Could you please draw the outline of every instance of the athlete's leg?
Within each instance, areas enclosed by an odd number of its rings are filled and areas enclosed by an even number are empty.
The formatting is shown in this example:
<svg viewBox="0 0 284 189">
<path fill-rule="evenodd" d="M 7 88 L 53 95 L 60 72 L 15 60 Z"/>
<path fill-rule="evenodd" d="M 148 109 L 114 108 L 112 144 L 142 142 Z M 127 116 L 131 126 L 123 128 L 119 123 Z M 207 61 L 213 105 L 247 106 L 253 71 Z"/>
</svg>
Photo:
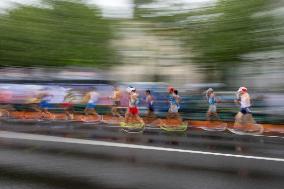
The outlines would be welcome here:
<svg viewBox="0 0 284 189">
<path fill-rule="evenodd" d="M 179 108 L 177 105 L 172 105 L 170 109 L 170 114 L 169 114 L 171 119 L 175 119 L 181 121 L 182 121 L 181 117 L 178 112 Z"/>
<path fill-rule="evenodd" d="M 87 115 L 88 115 L 89 111 L 89 108 L 86 107 L 84 110 L 84 114 Z"/>
<path fill-rule="evenodd" d="M 209 107 L 207 113 L 207 120 L 217 120 L 215 119 L 219 120 L 219 117 L 218 117 L 216 105 L 209 105 Z"/>
<path fill-rule="evenodd" d="M 144 124 L 144 122 L 142 118 L 137 114 L 133 116 L 137 119 L 135 120 L 137 120 L 142 124 Z"/>
<path fill-rule="evenodd" d="M 211 116 L 212 116 L 211 112 L 207 111 L 206 115 L 206 119 L 209 120 L 211 120 Z"/>
<path fill-rule="evenodd" d="M 130 114 L 129 110 L 127 110 L 127 112 L 125 114 L 125 122 L 128 123 L 129 122 Z"/>
<path fill-rule="evenodd" d="M 84 114 L 87 115 L 89 114 L 90 110 L 89 110 L 91 106 L 91 104 L 89 103 L 87 103 L 85 109 L 84 110 Z"/>
<path fill-rule="evenodd" d="M 213 112 L 212 115 L 212 120 L 220 120 L 219 116 L 217 112 Z"/>
<path fill-rule="evenodd" d="M 255 122 L 253 118 L 251 110 L 249 108 L 245 108 L 245 114 L 243 115 L 243 119 L 245 124 L 255 124 Z"/>
<path fill-rule="evenodd" d="M 155 118 L 156 117 L 154 111 L 154 107 L 153 106 L 149 106 L 148 108 L 147 115 L 145 115 L 149 118 Z"/>
<path fill-rule="evenodd" d="M 235 121 L 234 126 L 235 129 L 244 129 L 244 124 L 245 126 L 243 119 L 244 114 L 240 111 L 240 113 L 239 111 L 235 117 Z"/>
<path fill-rule="evenodd" d="M 95 109 L 96 105 L 95 103 L 88 103 L 86 107 L 84 112 L 86 115 L 90 114 L 94 115 L 98 115 Z"/>
<path fill-rule="evenodd" d="M 98 116 L 98 115 L 95 108 L 92 108 L 91 110 L 91 114 L 94 115 Z"/>
<path fill-rule="evenodd" d="M 64 112 L 65 115 L 67 120 L 71 120 L 74 119 L 73 111 L 73 107 L 70 103 L 66 102 L 62 104 Z"/>
<path fill-rule="evenodd" d="M 94 115 L 98 115 L 95 109 L 96 108 L 86 108 L 84 112 L 85 112 L 85 115 L 90 115 L 88 114 Z"/>
<path fill-rule="evenodd" d="M 55 117 L 55 115 L 48 110 L 48 107 L 44 107 L 46 108 L 43 108 L 42 113 L 42 117 L 45 118 L 50 119 L 54 119 Z"/>
<path fill-rule="evenodd" d="M 41 108 L 40 108 L 39 104 L 31 104 L 31 106 L 30 106 L 34 111 L 38 112 L 42 112 Z"/>
<path fill-rule="evenodd" d="M 173 113 L 171 109 L 170 108 L 167 114 L 167 119 L 170 119 L 174 117 L 174 111 Z"/>
<path fill-rule="evenodd" d="M 117 106 L 113 106 L 111 110 L 113 116 L 121 117 L 121 116 L 118 111 Z"/>
<path fill-rule="evenodd" d="M 179 113 L 177 112 L 174 114 L 176 115 L 176 119 L 180 121 L 181 123 L 182 121 L 182 119 Z"/>
<path fill-rule="evenodd" d="M 43 117 L 44 112 L 43 111 L 40 104 L 32 104 L 31 103 L 30 108 L 39 114 L 39 115 L 36 116 L 37 119 L 42 119 Z M 30 119 L 29 113 L 28 115 L 27 112 L 23 114 L 23 118 L 26 119 Z"/>
<path fill-rule="evenodd" d="M 67 119 L 73 120 L 74 119 L 74 115 L 73 106 L 72 108 L 71 106 L 67 108 L 65 112 L 67 117 Z"/>
<path fill-rule="evenodd" d="M 1 105 L 0 113 L 0 117 L 9 117 L 10 113 L 10 111 L 14 110 L 13 109 L 12 105 L 3 105 L 2 107 Z"/>
</svg>

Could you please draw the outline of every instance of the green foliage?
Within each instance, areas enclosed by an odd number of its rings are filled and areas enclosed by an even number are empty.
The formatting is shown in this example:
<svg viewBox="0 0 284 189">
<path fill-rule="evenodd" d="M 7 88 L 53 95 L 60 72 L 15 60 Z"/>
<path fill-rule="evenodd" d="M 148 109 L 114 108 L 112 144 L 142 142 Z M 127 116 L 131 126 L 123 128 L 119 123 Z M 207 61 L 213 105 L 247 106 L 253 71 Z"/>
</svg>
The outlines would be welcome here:
<svg viewBox="0 0 284 189">
<path fill-rule="evenodd" d="M 190 22 L 186 30 L 188 37 L 188 42 L 194 49 L 200 53 L 196 55 L 196 60 L 200 62 L 210 63 L 212 62 L 221 64 L 231 62 L 237 62 L 241 61 L 240 56 L 244 54 L 259 51 L 266 50 L 275 45 L 273 38 L 275 34 L 273 30 L 274 24 L 272 17 L 270 15 L 258 16 L 258 14 L 269 8 L 269 1 L 265 0 L 248 0 L 240 2 L 239 0 L 220 0 L 216 6 L 211 9 L 207 10 L 207 15 L 205 11 L 199 16 L 208 16 L 207 20 L 201 20 L 198 22 Z"/>
<path fill-rule="evenodd" d="M 275 47 L 279 48 L 280 43 L 275 40 L 276 36 L 283 35 L 283 21 L 279 22 L 269 13 L 277 3 L 273 0 L 247 0 L 243 1 L 235 0 L 219 0 L 216 5 L 196 9 L 192 9 L 173 14 L 169 11 L 165 16 L 142 17 L 141 15 L 154 15 L 157 10 L 145 9 L 136 10 L 136 19 L 154 23 L 158 27 L 151 30 L 159 35 L 164 34 L 165 36 L 172 35 L 179 37 L 190 50 L 189 55 L 194 62 L 199 63 L 203 63 L 214 66 L 226 66 L 230 67 L 232 62 L 242 62 L 241 56 L 247 53 L 270 50 Z M 168 10 L 159 10 L 160 13 L 166 13 Z M 282 34 L 279 33 L 279 28 L 282 28 Z"/>
<path fill-rule="evenodd" d="M 105 66 L 111 64 L 115 56 L 114 50 L 109 47 L 110 40 L 113 36 L 113 32 L 111 29 L 110 21 L 102 19 L 100 13 L 97 9 L 88 7 L 82 3 L 75 1 L 50 0 L 46 3 L 49 8 L 44 8 L 25 6 L 20 7 L 11 11 L 8 15 L 4 15 L 0 17 L 0 66 L 49 66 L 82 65 Z"/>
</svg>

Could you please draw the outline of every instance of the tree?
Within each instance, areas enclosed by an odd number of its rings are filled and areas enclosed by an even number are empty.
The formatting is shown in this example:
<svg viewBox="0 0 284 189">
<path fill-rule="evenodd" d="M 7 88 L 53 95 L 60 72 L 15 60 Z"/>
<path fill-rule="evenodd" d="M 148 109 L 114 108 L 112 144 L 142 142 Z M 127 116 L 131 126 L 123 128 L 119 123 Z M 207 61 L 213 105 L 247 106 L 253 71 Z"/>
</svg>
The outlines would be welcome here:
<svg viewBox="0 0 284 189">
<path fill-rule="evenodd" d="M 274 0 L 248 0 L 244 1 L 234 0 L 218 0 L 216 4 L 196 9 L 182 9 L 186 6 L 178 4 L 165 10 L 145 8 L 137 11 L 136 19 L 143 20 L 152 23 L 157 28 L 152 28 L 150 31 L 161 35 L 177 37 L 184 42 L 184 47 L 188 49 L 188 56 L 192 62 L 197 64 L 203 67 L 206 74 L 210 80 L 220 81 L 224 82 L 231 75 L 229 71 L 234 66 L 239 66 L 249 61 L 243 59 L 243 55 L 251 53 L 266 51 L 283 48 L 279 39 L 275 41 L 275 37 L 283 35 L 283 21 L 276 20 L 270 11 L 281 5 Z"/>
<path fill-rule="evenodd" d="M 273 19 L 270 15 L 262 16 L 256 15 L 269 9 L 270 1 L 264 0 L 249 0 L 241 2 L 237 0 L 219 0 L 217 5 L 201 14 L 200 16 L 208 16 L 209 19 L 197 22 L 190 22 L 186 30 L 189 36 L 188 38 L 188 42 L 194 49 L 200 53 L 196 57 L 196 61 L 208 63 L 216 63 L 223 66 L 233 62 L 241 62 L 241 55 L 257 51 L 265 50 L 274 45 L 273 38 L 275 34 L 273 31 Z"/>
<path fill-rule="evenodd" d="M 8 15 L 0 16 L 0 66 L 61 66 L 72 65 L 105 66 L 110 64 L 116 57 L 114 50 L 110 47 L 109 42 L 113 37 L 113 32 L 111 26 L 111 21 L 102 19 L 100 12 L 95 8 L 90 8 L 79 1 L 74 1 L 50 0 L 46 2 L 47 8 L 43 8 L 27 6 L 23 6 L 13 10 Z"/>
</svg>

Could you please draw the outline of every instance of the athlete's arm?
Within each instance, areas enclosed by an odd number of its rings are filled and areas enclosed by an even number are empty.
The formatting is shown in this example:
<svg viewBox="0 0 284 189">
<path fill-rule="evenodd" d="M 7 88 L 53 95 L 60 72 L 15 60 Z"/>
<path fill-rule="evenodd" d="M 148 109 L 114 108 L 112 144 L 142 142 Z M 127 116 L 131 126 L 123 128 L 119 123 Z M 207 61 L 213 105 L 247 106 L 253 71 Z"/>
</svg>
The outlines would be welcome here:
<svg viewBox="0 0 284 189">
<path fill-rule="evenodd" d="M 67 93 L 69 94 L 65 95 L 64 100 L 65 102 L 68 98 L 71 99 L 75 96 L 71 93 Z"/>
<path fill-rule="evenodd" d="M 149 101 L 149 96 L 147 95 L 145 99 L 145 100 L 146 105 Z"/>
<path fill-rule="evenodd" d="M 215 96 L 214 94 L 214 99 L 216 103 L 221 103 L 222 102 L 220 98 Z"/>
<path fill-rule="evenodd" d="M 150 95 L 150 101 L 153 105 L 154 102 L 154 99 L 152 95 Z"/>
<path fill-rule="evenodd" d="M 89 100 L 91 96 L 90 97 L 90 93 L 88 93 L 83 97 L 82 102 L 83 103 L 87 103 Z"/>
</svg>

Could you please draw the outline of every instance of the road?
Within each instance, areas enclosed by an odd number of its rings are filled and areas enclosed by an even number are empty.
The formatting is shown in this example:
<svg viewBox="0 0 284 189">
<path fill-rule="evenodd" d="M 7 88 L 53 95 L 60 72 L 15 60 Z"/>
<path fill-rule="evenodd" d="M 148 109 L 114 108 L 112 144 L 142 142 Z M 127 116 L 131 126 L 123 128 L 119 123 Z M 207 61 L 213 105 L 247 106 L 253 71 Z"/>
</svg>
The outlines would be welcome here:
<svg viewBox="0 0 284 189">
<path fill-rule="evenodd" d="M 222 132 L 207 132 L 196 130 L 183 134 L 164 133 L 157 130 L 147 130 L 143 133 L 137 134 L 121 133 L 118 127 L 105 127 L 105 125 L 97 125 L 31 124 L 1 123 L 0 130 L 0 188 L 14 188 L 18 189 L 29 188 L 88 188 L 124 188 L 128 189 L 153 188 L 177 188 L 181 189 L 186 188 L 238 188 L 284 188 L 284 154 L 283 149 L 284 139 L 280 137 L 250 136 L 240 136 Z"/>
</svg>

